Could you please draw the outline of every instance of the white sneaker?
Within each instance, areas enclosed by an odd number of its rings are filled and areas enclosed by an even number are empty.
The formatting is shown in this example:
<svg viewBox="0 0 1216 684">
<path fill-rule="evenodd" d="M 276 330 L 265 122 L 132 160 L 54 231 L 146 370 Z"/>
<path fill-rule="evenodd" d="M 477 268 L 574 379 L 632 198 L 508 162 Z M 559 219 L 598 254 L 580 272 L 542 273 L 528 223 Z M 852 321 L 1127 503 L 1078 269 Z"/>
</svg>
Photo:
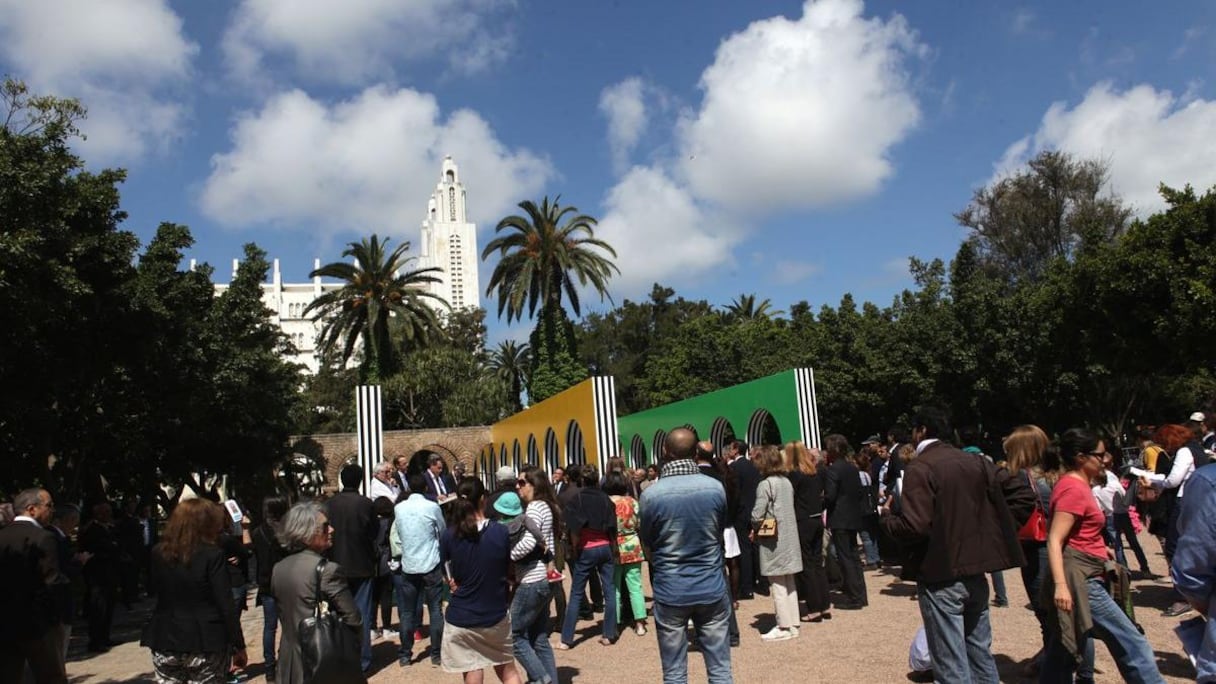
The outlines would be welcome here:
<svg viewBox="0 0 1216 684">
<path fill-rule="evenodd" d="M 637 624 L 635 627 L 635 634 L 640 637 L 645 636 L 647 632 L 646 626 L 642 624 Z"/>
<path fill-rule="evenodd" d="M 779 641 L 788 640 L 793 638 L 797 635 L 792 630 L 779 627 L 774 627 L 773 629 L 761 636 L 761 639 L 765 641 Z"/>
</svg>

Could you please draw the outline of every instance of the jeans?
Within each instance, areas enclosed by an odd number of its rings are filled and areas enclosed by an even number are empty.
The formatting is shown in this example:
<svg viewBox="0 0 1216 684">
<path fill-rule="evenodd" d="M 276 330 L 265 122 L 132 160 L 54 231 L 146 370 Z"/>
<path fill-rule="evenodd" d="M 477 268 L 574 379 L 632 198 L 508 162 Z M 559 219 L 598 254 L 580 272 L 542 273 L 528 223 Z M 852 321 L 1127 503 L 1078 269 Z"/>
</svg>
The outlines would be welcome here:
<svg viewBox="0 0 1216 684">
<path fill-rule="evenodd" d="M 437 566 L 425 574 L 394 573 L 400 580 L 397 596 L 398 605 L 400 646 L 398 656 L 399 660 L 410 658 L 414 642 L 414 633 L 421 625 L 421 610 L 417 608 L 421 600 L 425 599 L 430 618 L 430 657 L 432 663 L 440 663 L 442 637 L 445 625 L 441 605 L 445 585 L 441 565 Z"/>
<path fill-rule="evenodd" d="M 1090 611 L 1093 619 L 1092 636 L 1101 639 L 1107 646 L 1124 680 L 1132 684 L 1163 684 L 1164 680 L 1158 670 L 1152 648 L 1110 596 L 1100 578 L 1092 578 L 1087 582 Z M 1064 684 L 1073 682 L 1073 671 L 1076 667 L 1075 659 L 1067 651 L 1057 637 L 1050 641 L 1041 669 L 1039 680 L 1041 684 Z M 1092 657 L 1092 639 L 1087 639 L 1090 647 Z"/>
<path fill-rule="evenodd" d="M 728 623 L 732 613 L 730 596 L 724 596 L 715 603 L 687 606 L 673 606 L 654 601 L 653 612 L 663 674 L 663 684 L 688 684 L 687 654 L 688 642 L 685 631 L 688 620 L 692 620 L 705 663 L 709 684 L 732 684 L 731 657 L 728 639 Z"/>
<path fill-rule="evenodd" d="M 616 591 L 613 583 L 614 563 L 609 545 L 584 549 L 575 561 L 574 566 L 570 598 L 562 628 L 561 639 L 564 644 L 573 644 L 574 632 L 586 586 L 592 574 L 596 573 L 605 592 L 604 601 L 604 610 L 603 637 L 613 641 L 618 637 L 616 619 Z"/>
<path fill-rule="evenodd" d="M 275 668 L 276 664 L 275 638 L 278 624 L 278 609 L 276 599 L 268 593 L 260 594 L 262 602 L 263 616 L 264 620 L 262 640 L 263 656 L 266 669 L 271 670 Z"/>
<path fill-rule="evenodd" d="M 879 525 L 877 516 L 866 516 L 863 520 L 864 528 L 858 532 L 861 541 L 864 555 L 868 565 L 877 565 L 881 559 L 878 546 L 878 533 Z"/>
<path fill-rule="evenodd" d="M 1007 606 L 1009 602 L 1005 583 L 1002 571 L 990 573 L 995 603 L 1001 606 Z"/>
<path fill-rule="evenodd" d="M 510 609 L 511 626 L 514 655 L 526 672 L 528 681 L 558 684 L 558 676 L 554 653 L 550 644 L 549 604 L 552 597 L 550 583 L 546 580 L 518 585 Z"/>
<path fill-rule="evenodd" d="M 362 618 L 362 634 L 361 667 L 365 674 L 369 671 L 372 663 L 372 658 L 370 634 L 373 610 L 373 603 L 372 596 L 373 582 L 371 578 L 352 578 L 347 581 L 356 607 Z"/>
<path fill-rule="evenodd" d="M 1126 511 L 1114 513 L 1108 520 L 1108 525 L 1112 538 L 1117 562 L 1127 567 L 1126 557 L 1124 552 L 1123 537 L 1126 536 L 1128 544 L 1135 555 L 1140 568 L 1143 572 L 1148 572 L 1149 568 L 1147 559 L 1135 533 L 1130 514 Z"/>
<path fill-rule="evenodd" d="M 999 680 L 995 661 L 991 652 L 992 635 L 988 607 L 989 588 L 986 575 L 980 574 L 934 584 L 918 584 L 918 601 L 934 666 L 935 681 L 957 684 L 997 684 Z"/>
</svg>

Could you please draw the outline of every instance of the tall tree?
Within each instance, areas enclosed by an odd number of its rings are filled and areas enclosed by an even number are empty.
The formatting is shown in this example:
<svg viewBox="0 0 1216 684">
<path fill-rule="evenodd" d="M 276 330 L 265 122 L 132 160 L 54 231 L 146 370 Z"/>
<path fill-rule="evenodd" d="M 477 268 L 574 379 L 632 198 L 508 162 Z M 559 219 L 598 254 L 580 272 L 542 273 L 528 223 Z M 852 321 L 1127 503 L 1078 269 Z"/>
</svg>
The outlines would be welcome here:
<svg viewBox="0 0 1216 684">
<path fill-rule="evenodd" d="M 973 232 L 971 238 L 983 263 L 1011 280 L 1041 278 L 1052 259 L 1071 257 L 1079 247 L 1107 242 L 1124 231 L 1131 212 L 1119 197 L 1109 192 L 1107 164 L 1099 160 L 1077 159 L 1064 152 L 1044 151 L 1028 162 L 1027 167 L 976 191 L 970 204 L 954 216 L 959 223 Z"/>
<path fill-rule="evenodd" d="M 746 294 L 740 295 L 724 308 L 726 313 L 731 320 L 748 320 L 762 318 L 770 318 L 781 315 L 783 311 L 774 309 L 770 300 L 766 298 L 758 301 L 757 297 L 754 293 Z"/>
<path fill-rule="evenodd" d="M 497 293 L 499 318 L 506 310 L 508 323 L 515 319 L 522 319 L 526 307 L 529 319 L 534 316 L 538 308 L 561 308 L 564 296 L 576 317 L 581 313 L 578 286 L 590 285 L 595 292 L 611 300 L 607 290 L 607 280 L 619 270 L 605 254 L 615 258 L 617 253 L 611 246 L 594 236 L 595 218 L 578 213 L 577 207 L 560 205 L 560 196 L 552 202 L 546 196 L 539 207 L 530 200 L 518 204 L 527 216 L 512 215 L 502 219 L 496 227 L 497 236 L 483 249 L 482 260 L 497 252 L 500 257 L 487 288 L 487 295 Z"/>
<path fill-rule="evenodd" d="M 437 315 L 428 300 L 446 307 L 447 303 L 440 297 L 425 290 L 427 284 L 440 282 L 441 269 L 434 267 L 410 270 L 410 265 L 416 258 L 406 256 L 410 243 L 403 242 L 390 252 L 387 247 L 390 240 L 373 235 L 348 245 L 342 256 L 354 260 L 329 263 L 310 273 L 310 277 L 326 277 L 342 281 L 342 288 L 321 295 L 306 308 L 305 314 L 314 314 L 322 323 L 319 345 L 323 353 L 341 350 L 335 357 L 346 364 L 362 340 L 364 381 L 374 382 L 392 374 L 398 367 L 399 357 L 393 341 L 394 334 L 405 344 L 423 344 L 439 326 Z"/>
<path fill-rule="evenodd" d="M 530 351 L 527 344 L 520 344 L 513 340 L 504 340 L 490 353 L 489 364 L 490 370 L 510 388 L 513 409 L 516 413 L 522 410 L 522 392 L 527 383 L 527 374 Z"/>
</svg>

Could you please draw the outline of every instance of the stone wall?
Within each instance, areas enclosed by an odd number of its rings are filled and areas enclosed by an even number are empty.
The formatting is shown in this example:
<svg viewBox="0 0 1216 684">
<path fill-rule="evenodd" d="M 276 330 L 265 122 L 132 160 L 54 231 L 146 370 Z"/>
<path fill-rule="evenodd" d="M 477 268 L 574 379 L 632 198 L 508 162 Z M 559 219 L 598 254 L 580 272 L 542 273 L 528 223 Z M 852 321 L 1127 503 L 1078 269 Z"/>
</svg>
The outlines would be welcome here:
<svg viewBox="0 0 1216 684">
<path fill-rule="evenodd" d="M 457 462 L 463 463 L 467 473 L 474 474 L 478 456 L 483 448 L 491 444 L 491 428 L 487 426 L 461 428 L 385 431 L 383 437 L 384 456 L 388 461 L 401 454 L 411 458 L 420 452 L 434 452 L 442 455 L 450 468 Z M 338 484 L 338 474 L 343 466 L 357 458 L 357 437 L 355 433 L 336 433 L 319 435 L 294 436 L 288 441 L 295 452 L 306 457 L 323 468 L 327 488 L 336 488 Z"/>
</svg>

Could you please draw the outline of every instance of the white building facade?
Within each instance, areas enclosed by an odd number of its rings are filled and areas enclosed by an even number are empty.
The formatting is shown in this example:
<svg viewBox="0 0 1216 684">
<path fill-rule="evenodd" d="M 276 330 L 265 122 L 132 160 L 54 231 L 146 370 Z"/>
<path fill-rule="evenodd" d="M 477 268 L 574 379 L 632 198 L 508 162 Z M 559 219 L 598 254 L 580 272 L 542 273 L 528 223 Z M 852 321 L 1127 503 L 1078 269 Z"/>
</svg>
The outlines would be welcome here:
<svg viewBox="0 0 1216 684">
<path fill-rule="evenodd" d="M 460 179 L 457 165 L 448 155 L 443 161 L 439 182 L 428 203 L 426 216 L 421 225 L 419 268 L 436 267 L 442 269 L 441 282 L 428 285 L 428 291 L 439 296 L 450 305 L 453 310 L 480 306 L 478 265 L 479 259 L 475 225 L 467 220 L 466 191 Z"/>
<path fill-rule="evenodd" d="M 480 306 L 476 225 L 467 221 L 466 194 L 455 163 L 449 155 L 443 162 L 439 182 L 428 203 L 427 216 L 421 227 L 421 241 L 412 246 L 411 253 L 418 255 L 417 268 L 436 266 L 441 269 L 440 282 L 428 285 L 428 290 L 444 299 L 454 309 Z M 304 313 L 308 306 L 321 295 L 341 288 L 338 282 L 323 282 L 319 276 L 306 283 L 283 283 L 279 260 L 274 258 L 271 283 L 262 283 L 262 302 L 272 312 L 271 321 L 280 327 L 296 347 L 296 354 L 288 360 L 302 365 L 310 375 L 319 372 L 321 361 L 317 341 L 322 325 L 306 317 Z M 226 290 L 229 284 L 215 284 L 216 295 Z M 235 277 L 240 262 L 234 259 L 232 272 Z M 314 270 L 321 268 L 321 259 L 315 259 Z"/>
</svg>

